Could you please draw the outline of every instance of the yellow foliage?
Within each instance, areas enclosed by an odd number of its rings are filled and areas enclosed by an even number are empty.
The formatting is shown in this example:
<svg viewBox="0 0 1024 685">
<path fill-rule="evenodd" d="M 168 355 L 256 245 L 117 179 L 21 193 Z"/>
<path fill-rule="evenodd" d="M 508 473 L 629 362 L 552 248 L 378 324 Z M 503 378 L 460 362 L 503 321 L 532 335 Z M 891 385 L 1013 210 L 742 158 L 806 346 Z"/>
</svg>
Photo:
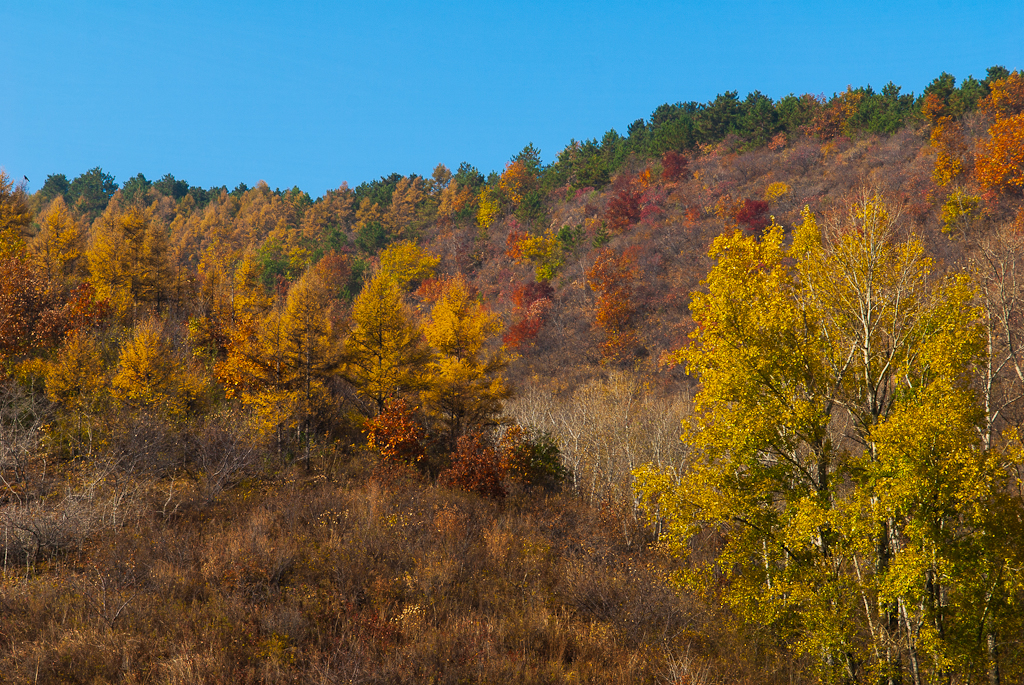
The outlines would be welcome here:
<svg viewBox="0 0 1024 685">
<path fill-rule="evenodd" d="M 549 281 L 556 276 L 564 261 L 564 257 L 561 243 L 553 229 L 549 229 L 544 235 L 527 234 L 515 243 L 516 262 L 521 263 L 529 263 L 535 266 L 535 274 L 538 281 Z"/>
<path fill-rule="evenodd" d="M 94 398 L 106 387 L 107 383 L 100 347 L 89 333 L 78 330 L 68 334 L 53 360 L 45 366 L 46 392 L 49 399 L 77 411 L 86 411 Z"/>
<path fill-rule="evenodd" d="M 452 182 L 440 192 L 440 200 L 437 215 L 443 222 L 450 223 L 461 212 L 467 208 L 471 208 L 477 198 L 469 186 L 461 186 L 456 182 Z"/>
<path fill-rule="evenodd" d="M 391 277 L 403 292 L 407 291 L 411 284 L 417 283 L 432 277 L 441 259 L 433 255 L 418 246 L 412 240 L 404 240 L 390 245 L 380 252 L 380 272 Z"/>
<path fill-rule="evenodd" d="M 791 192 L 791 187 L 789 184 L 780 181 L 769 184 L 764 193 L 764 197 L 765 201 L 772 203 L 783 197 Z"/>
<path fill-rule="evenodd" d="M 108 299 L 117 313 L 123 315 L 137 302 L 155 302 L 163 297 L 169 284 L 169 266 L 167 262 L 167 231 L 153 218 L 153 208 L 145 209 L 135 206 L 125 208 L 113 201 L 94 225 L 94 234 L 87 252 L 91 282 L 99 299 Z"/>
<path fill-rule="evenodd" d="M 390 228 L 395 235 L 399 235 L 413 223 L 418 205 L 422 203 L 426 196 L 421 179 L 412 177 L 404 177 L 399 181 L 392 194 L 392 202 L 384 217 L 384 223 Z"/>
<path fill-rule="evenodd" d="M 477 214 L 477 222 L 480 227 L 485 228 L 489 228 L 500 214 L 500 204 L 492 189 L 486 188 L 481 194 L 479 198 L 479 206 Z"/>
<path fill-rule="evenodd" d="M 893 606 L 926 607 L 928 585 L 941 585 L 944 601 L 959 607 L 958 628 L 996 603 L 1005 609 L 1021 589 L 1019 579 L 995 592 L 974 592 L 1012 559 L 1023 561 L 1020 529 L 1011 535 L 1003 524 L 1024 514 L 1005 498 L 1001 479 L 1013 466 L 1014 455 L 982 448 L 979 430 L 981 411 L 969 378 L 984 356 L 986 341 L 972 283 L 966 277 L 932 278 L 932 263 L 917 238 L 900 238 L 896 213 L 877 197 L 866 197 L 852 206 L 846 218 L 822 226 L 807 208 L 787 250 L 783 229 L 773 222 L 759 239 L 737 232 L 716 238 L 709 253 L 716 261 L 701 289 L 692 294 L 693 343 L 678 353 L 701 383 L 683 438 L 694 449 L 688 471 L 677 474 L 650 466 L 635 470 L 635 490 L 650 520 L 665 523 L 664 543 L 684 556 L 695 532 L 718 530 L 724 542 L 712 558 L 696 559 L 679 579 L 698 590 L 717 593 L 745 619 L 767 625 L 785 624 L 796 649 L 818 660 L 825 679 L 862 669 L 876 675 L 894 667 L 891 646 L 922 636 L 915 657 L 934 666 L 973 652 L 977 643 L 940 640 L 936 614 L 917 608 L 910 624 L 884 624 L 884 618 Z"/>
<path fill-rule="evenodd" d="M 501 401 L 511 392 L 501 373 L 507 363 L 501 350 L 489 353 L 484 347 L 503 329 L 499 317 L 470 297 L 468 286 L 460 274 L 446 280 L 442 293 L 433 306 L 430 318 L 425 327 L 426 338 L 437 354 L 427 367 L 428 386 L 421 394 L 425 411 L 441 420 L 452 441 L 471 428 L 491 420 L 501 412 Z"/>
<path fill-rule="evenodd" d="M 947 233 L 957 230 L 962 230 L 968 226 L 971 219 L 979 208 L 981 197 L 969 194 L 957 187 L 947 198 L 942 207 L 941 218 L 943 226 L 942 230 Z"/>
<path fill-rule="evenodd" d="M 57 196 L 39 217 L 42 228 L 31 244 L 31 248 L 38 261 L 46 271 L 47 277 L 53 282 L 67 282 L 75 275 L 79 268 L 84 246 L 85 231 L 75 220 L 63 197 Z"/>
<path fill-rule="evenodd" d="M 181 417 L 199 407 L 205 388 L 205 383 L 196 370 L 175 355 L 169 343 L 163 335 L 161 323 L 155 319 L 149 319 L 136 325 L 133 334 L 121 344 L 118 369 L 112 381 L 112 389 L 115 400 L 124 406 L 165 411 L 172 416 Z"/>
<path fill-rule="evenodd" d="M 421 329 L 402 300 L 401 289 L 390 274 L 379 270 L 363 288 L 352 307 L 352 329 L 344 344 L 346 361 L 343 373 L 366 399 L 372 401 L 377 411 L 382 411 L 389 397 L 418 388 L 421 384 L 420 368 L 430 357 Z"/>
</svg>

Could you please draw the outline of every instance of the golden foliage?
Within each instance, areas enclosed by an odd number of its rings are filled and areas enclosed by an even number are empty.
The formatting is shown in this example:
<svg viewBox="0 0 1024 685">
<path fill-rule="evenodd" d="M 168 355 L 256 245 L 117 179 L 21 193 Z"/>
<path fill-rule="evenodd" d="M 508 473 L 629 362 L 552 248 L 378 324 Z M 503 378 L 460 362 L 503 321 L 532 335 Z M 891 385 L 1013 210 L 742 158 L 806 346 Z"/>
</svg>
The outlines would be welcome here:
<svg viewBox="0 0 1024 685">
<path fill-rule="evenodd" d="M 468 285 L 460 274 L 447 279 L 424 328 L 426 339 L 437 354 L 427 367 L 428 387 L 421 393 L 424 409 L 440 421 L 452 441 L 471 428 L 490 422 L 501 412 L 501 401 L 509 395 L 510 390 L 501 372 L 508 363 L 501 349 L 489 352 L 486 347 L 503 330 L 500 318 L 471 297 Z"/>
<path fill-rule="evenodd" d="M 31 244 L 31 250 L 51 281 L 66 283 L 71 281 L 79 272 L 85 244 L 85 230 L 75 219 L 62 197 L 58 196 L 48 206 L 39 217 L 42 228 Z"/>
<path fill-rule="evenodd" d="M 401 289 L 390 274 L 379 270 L 364 287 L 352 305 L 352 329 L 344 344 L 345 354 L 344 374 L 356 387 L 362 396 L 373 403 L 376 413 L 383 410 L 387 400 L 393 396 L 418 388 L 422 382 L 420 368 L 430 357 L 421 329 L 402 300 Z"/>
<path fill-rule="evenodd" d="M 791 192 L 791 187 L 788 183 L 781 182 L 774 182 L 768 185 L 764 193 L 764 200 L 771 203 L 774 202 L 783 197 Z"/>
<path fill-rule="evenodd" d="M 409 239 L 391 244 L 380 252 L 380 272 L 389 275 L 403 292 L 408 292 L 413 285 L 432 277 L 440 261 L 439 257 L 434 256 Z"/>
<path fill-rule="evenodd" d="M 991 190 L 1014 190 L 1019 193 L 1024 190 L 1024 112 L 1005 118 L 999 118 L 989 129 L 990 140 L 982 144 L 976 159 L 975 174 L 978 181 L 983 188 Z"/>
</svg>

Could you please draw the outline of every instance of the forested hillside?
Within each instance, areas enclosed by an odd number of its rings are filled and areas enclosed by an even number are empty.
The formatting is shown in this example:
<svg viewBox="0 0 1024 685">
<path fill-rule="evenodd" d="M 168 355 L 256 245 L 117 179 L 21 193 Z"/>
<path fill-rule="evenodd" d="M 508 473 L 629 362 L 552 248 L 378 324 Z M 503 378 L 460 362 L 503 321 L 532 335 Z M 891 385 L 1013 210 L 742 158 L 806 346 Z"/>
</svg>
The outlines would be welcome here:
<svg viewBox="0 0 1024 685">
<path fill-rule="evenodd" d="M 430 177 L 396 174 L 314 197 L 300 188 L 198 188 L 169 174 L 155 182 L 138 175 L 119 184 L 99 166 L 74 178 L 55 173 L 33 194 L 0 171 L 0 521 L 4 533 L 0 602 L 0 666 L 18 682 L 811 682 L 1017 682 L 1024 673 L 1024 503 L 1023 492 L 1024 286 L 1015 277 L 1024 255 L 1024 76 L 993 66 L 984 80 L 940 75 L 917 97 L 892 84 L 825 96 L 720 95 L 711 102 L 665 104 L 621 134 L 568 144 L 548 166 L 530 143 L 497 172 L 438 165 Z"/>
</svg>

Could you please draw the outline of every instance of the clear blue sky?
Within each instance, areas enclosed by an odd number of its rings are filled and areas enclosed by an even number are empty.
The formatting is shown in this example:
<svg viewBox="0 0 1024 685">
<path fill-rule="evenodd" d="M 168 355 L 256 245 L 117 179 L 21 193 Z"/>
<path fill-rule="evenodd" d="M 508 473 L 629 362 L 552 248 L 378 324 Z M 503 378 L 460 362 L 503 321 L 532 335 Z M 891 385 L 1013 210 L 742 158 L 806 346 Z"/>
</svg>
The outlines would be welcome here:
<svg viewBox="0 0 1024 685">
<path fill-rule="evenodd" d="M 204 187 L 267 181 L 271 187 L 301 187 L 315 197 L 347 180 L 352 186 L 394 171 L 427 175 L 438 162 L 454 168 L 464 159 L 488 173 L 532 141 L 548 163 L 572 139 L 599 137 L 610 127 L 620 131 L 664 102 L 707 101 L 720 92 L 759 90 L 775 99 L 789 93 L 835 93 L 849 85 L 881 87 L 890 80 L 916 94 L 941 72 L 983 78 L 989 65 L 1024 68 L 1024 0 L 957 2 L 947 0 L 802 2 L 760 1 L 590 2 L 287 2 L 6 0 L 0 4 L 0 163 L 15 180 L 27 175 L 33 192 L 54 172 L 73 177 L 99 165 L 120 183 L 140 172 L 153 181 L 167 173 Z"/>
</svg>

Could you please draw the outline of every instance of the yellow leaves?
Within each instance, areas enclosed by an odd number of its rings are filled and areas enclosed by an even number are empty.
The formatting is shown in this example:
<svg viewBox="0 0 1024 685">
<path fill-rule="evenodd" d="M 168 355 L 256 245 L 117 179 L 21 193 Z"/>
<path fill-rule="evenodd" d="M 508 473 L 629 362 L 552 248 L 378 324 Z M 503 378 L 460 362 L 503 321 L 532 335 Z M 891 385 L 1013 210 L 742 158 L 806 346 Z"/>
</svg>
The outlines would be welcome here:
<svg viewBox="0 0 1024 685">
<path fill-rule="evenodd" d="M 422 332 L 402 300 L 400 288 L 390 274 L 380 270 L 365 286 L 352 305 L 352 330 L 345 342 L 346 374 L 367 398 L 373 401 L 378 411 L 383 410 L 386 400 L 394 394 L 418 387 L 420 383 L 418 366 L 426 361 L 429 356 L 423 342 Z"/>
<path fill-rule="evenodd" d="M 967 146 L 962 134 L 961 127 L 950 117 L 942 117 L 935 122 L 930 137 L 931 146 L 936 149 L 937 153 L 935 168 L 933 172 L 933 179 L 937 185 L 942 186 L 948 185 L 959 178 L 965 170 L 965 157 L 967 153 Z"/>
<path fill-rule="evenodd" d="M 468 427 L 489 419 L 500 412 L 500 401 L 509 395 L 509 388 L 500 373 L 506 363 L 501 350 L 489 354 L 484 346 L 503 329 L 499 317 L 470 297 L 468 286 L 460 274 L 446 280 L 441 294 L 435 302 L 424 330 L 428 342 L 435 351 L 435 356 L 428 366 L 428 384 L 421 397 L 428 412 L 440 418 L 453 438 L 458 437 Z"/>
<path fill-rule="evenodd" d="M 32 213 L 28 206 L 27 197 L 23 186 L 14 184 L 4 170 L 0 168 L 0 259 L 6 259 L 21 252 L 24 247 L 23 231 L 31 223 Z"/>
<path fill-rule="evenodd" d="M 112 202 L 94 225 L 94 233 L 87 254 L 92 283 L 98 298 L 108 300 L 118 314 L 124 315 L 132 305 L 138 302 L 154 302 L 161 298 L 168 285 L 169 268 L 166 260 L 167 242 L 166 230 L 154 218 L 152 208 L 146 210 L 136 206 L 124 208 L 117 202 Z"/>
<path fill-rule="evenodd" d="M 510 234 L 510 240 L 516 235 L 518 236 L 510 252 L 517 263 L 534 265 L 536 278 L 539 282 L 549 281 L 556 276 L 564 261 L 562 246 L 554 229 L 550 229 L 543 235 L 527 234 Z"/>
<path fill-rule="evenodd" d="M 63 197 L 57 196 L 40 216 L 41 230 L 32 243 L 32 251 L 45 269 L 48 277 L 55 282 L 68 281 L 75 273 L 83 252 L 85 231 L 75 220 Z"/>
<path fill-rule="evenodd" d="M 409 228 L 416 216 L 417 206 L 425 199 L 426 194 L 423 188 L 421 179 L 409 176 L 401 179 L 393 191 L 391 204 L 384 216 L 384 223 L 397 235 Z"/>
<path fill-rule="evenodd" d="M 774 182 L 768 185 L 764 193 L 764 200 L 773 203 L 791 192 L 791 187 L 788 183 L 781 182 Z"/>
<path fill-rule="evenodd" d="M 471 209 L 477 198 L 470 187 L 461 185 L 453 181 L 441 190 L 438 211 L 438 218 L 443 222 L 450 223 L 460 214 Z"/>
<path fill-rule="evenodd" d="M 478 357 L 485 342 L 501 330 L 500 318 L 470 297 L 467 283 L 460 274 L 446 280 L 441 296 L 436 301 L 431 312 L 431 317 L 425 328 L 426 340 L 437 350 L 443 354 L 460 359 L 474 359 Z"/>
<path fill-rule="evenodd" d="M 947 197 L 943 204 L 941 212 L 942 229 L 944 233 L 961 232 L 969 226 L 971 220 L 979 208 L 981 198 L 976 195 L 972 195 L 960 188 L 956 188 Z"/>
<path fill-rule="evenodd" d="M 177 358 L 163 334 L 160 322 L 154 318 L 136 324 L 133 334 L 121 344 L 118 370 L 112 381 L 112 389 L 115 400 L 126 406 L 166 411 L 170 416 L 181 417 L 198 406 L 205 391 L 205 381 L 185 361 Z"/>
<path fill-rule="evenodd" d="M 822 225 L 806 207 L 787 251 L 781 228 L 773 223 L 760 239 L 736 233 L 717 237 L 709 253 L 717 261 L 691 305 L 695 327 L 690 347 L 677 353 L 701 380 L 693 417 L 684 426 L 684 440 L 696 449 L 688 470 L 680 475 L 646 466 L 634 471 L 634 489 L 648 518 L 668 527 L 661 539 L 678 554 L 686 554 L 695 531 L 721 530 L 724 542 L 714 558 L 683 578 L 704 591 L 721 588 L 723 599 L 747 619 L 768 624 L 785 619 L 796 630 L 795 645 L 816 655 L 856 653 L 866 664 L 891 635 L 857 633 L 849 617 L 865 608 L 874 622 L 890 601 L 921 607 L 925 573 L 945 573 L 956 557 L 967 583 L 994 558 L 961 532 L 999 525 L 988 511 L 1001 498 L 997 485 L 1009 459 L 980 447 L 980 409 L 969 382 L 986 349 L 973 283 L 966 276 L 936 279 L 921 242 L 896 230 L 897 213 L 876 196 L 864 196 L 843 218 Z M 964 603 L 976 600 L 943 576 L 932 578 Z M 932 641 L 937 659 L 946 643 Z M 721 586 L 711 570 L 728 580 Z"/>
<path fill-rule="evenodd" d="M 411 239 L 392 244 L 380 252 L 380 273 L 384 274 L 393 279 L 396 284 L 403 292 L 407 292 L 411 285 L 425 280 L 433 276 L 437 267 L 440 262 L 440 258 L 433 255 L 418 246 Z"/>
<path fill-rule="evenodd" d="M 93 337 L 85 331 L 77 330 L 68 334 L 53 361 L 46 364 L 46 393 L 51 400 L 73 409 L 84 411 L 89 400 L 103 389 L 107 383 L 100 348 Z"/>
<path fill-rule="evenodd" d="M 499 216 L 501 211 L 500 202 L 494 190 L 490 188 L 485 188 L 479 199 L 478 203 L 477 222 L 480 227 L 485 228 L 489 228 Z"/>
</svg>

